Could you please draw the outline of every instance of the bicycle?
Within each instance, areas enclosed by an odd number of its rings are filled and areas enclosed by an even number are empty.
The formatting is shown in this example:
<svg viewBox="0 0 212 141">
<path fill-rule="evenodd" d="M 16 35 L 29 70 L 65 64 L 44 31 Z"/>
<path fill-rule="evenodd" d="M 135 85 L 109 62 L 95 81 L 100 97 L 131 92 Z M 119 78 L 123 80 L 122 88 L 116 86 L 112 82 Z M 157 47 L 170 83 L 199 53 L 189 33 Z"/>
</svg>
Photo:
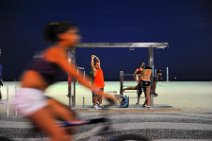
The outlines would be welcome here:
<svg viewBox="0 0 212 141">
<path fill-rule="evenodd" d="M 88 138 L 81 139 L 79 140 L 96 141 L 133 141 L 150 141 L 150 139 L 144 136 L 130 133 L 131 134 L 125 134 L 113 135 L 112 137 L 110 133 L 114 133 L 115 132 L 112 127 L 111 125 L 112 125 L 111 121 L 107 114 L 110 109 L 110 106 L 106 105 L 103 110 L 106 111 L 104 115 L 104 117 L 94 118 L 89 119 L 85 120 L 84 119 L 82 123 L 74 123 L 62 121 L 57 120 L 58 125 L 59 125 L 64 128 L 65 128 L 72 134 L 73 132 L 72 127 L 83 126 L 81 125 L 98 124 L 103 124 L 102 126 L 98 126 L 94 128 L 100 127 L 98 130 L 92 137 Z M 0 140 L 3 141 L 12 141 L 14 140 L 4 137 L 0 137 Z M 110 136 L 107 136 L 109 132 Z M 39 133 L 39 130 L 38 131 Z"/>
<path fill-rule="evenodd" d="M 71 127 L 85 125 L 91 124 L 95 124 L 104 123 L 104 125 L 99 129 L 98 130 L 92 137 L 87 140 L 88 141 L 129 141 L 127 140 L 134 141 L 150 141 L 150 139 L 141 135 L 134 134 L 120 135 L 115 135 L 111 137 L 112 136 L 107 136 L 107 132 L 111 133 L 112 132 L 113 134 L 113 128 L 112 130 L 110 120 L 111 119 L 103 117 L 105 118 L 98 118 L 88 119 L 85 123 L 81 124 L 74 124 L 66 122 L 63 122 L 62 125 L 64 127 Z"/>
</svg>

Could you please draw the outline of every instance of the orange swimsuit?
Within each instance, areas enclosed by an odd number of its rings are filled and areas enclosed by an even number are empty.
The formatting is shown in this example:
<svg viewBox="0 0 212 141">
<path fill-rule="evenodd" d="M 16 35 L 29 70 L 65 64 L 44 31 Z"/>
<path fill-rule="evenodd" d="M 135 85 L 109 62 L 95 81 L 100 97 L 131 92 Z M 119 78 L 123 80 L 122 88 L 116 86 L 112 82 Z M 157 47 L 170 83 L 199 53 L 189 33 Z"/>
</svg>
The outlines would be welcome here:
<svg viewBox="0 0 212 141">
<path fill-rule="evenodd" d="M 96 75 L 94 79 L 94 86 L 98 88 L 104 88 L 105 84 L 104 86 L 104 75 L 102 69 L 96 69 Z"/>
</svg>

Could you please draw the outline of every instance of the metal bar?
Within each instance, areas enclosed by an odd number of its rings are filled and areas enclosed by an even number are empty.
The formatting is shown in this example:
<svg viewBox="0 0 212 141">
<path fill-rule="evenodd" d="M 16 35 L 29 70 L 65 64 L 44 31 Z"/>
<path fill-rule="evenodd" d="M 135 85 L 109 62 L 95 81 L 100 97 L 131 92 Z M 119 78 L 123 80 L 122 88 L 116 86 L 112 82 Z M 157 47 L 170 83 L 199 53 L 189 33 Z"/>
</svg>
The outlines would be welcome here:
<svg viewBox="0 0 212 141">
<path fill-rule="evenodd" d="M 83 71 L 83 77 L 85 81 L 86 76 L 85 72 L 85 68 L 81 67 L 77 67 L 77 76 L 79 74 L 79 70 Z M 78 84 L 78 80 L 76 80 L 77 82 Z"/>
<path fill-rule="evenodd" d="M 73 83 L 73 90 L 72 89 L 72 83 L 71 82 L 72 80 L 69 74 L 68 75 L 68 90 L 69 102 L 69 106 L 71 109 L 71 106 L 75 106 L 75 97 L 76 93 L 75 95 L 76 89 L 75 91 L 76 87 L 75 89 L 76 86 L 76 83 Z M 73 49 L 69 51 L 68 54 L 68 59 L 69 63 L 76 64 L 76 60 L 75 55 L 76 52 L 75 49 Z M 73 91 L 73 95 L 72 96 L 72 91 Z M 75 81 L 74 79 L 73 81 Z"/>
<path fill-rule="evenodd" d="M 84 70 L 86 68 L 82 67 L 78 67 L 78 69 Z"/>
<path fill-rule="evenodd" d="M 85 97 L 83 97 L 83 109 L 85 106 Z"/>
<path fill-rule="evenodd" d="M 150 68 L 151 66 L 153 70 L 152 73 L 154 70 L 154 49 L 155 48 L 152 47 L 148 48 L 148 64 Z M 151 96 L 151 92 L 150 91 L 151 102 L 151 106 L 154 106 L 154 98 L 155 97 Z M 153 78 L 154 72 L 151 78 L 151 81 L 153 81 Z"/>
<path fill-rule="evenodd" d="M 70 109 L 72 104 L 71 101 L 72 95 L 71 91 L 72 91 L 71 78 L 69 74 L 68 75 L 68 93 L 69 103 L 69 107 Z"/>
<path fill-rule="evenodd" d="M 123 90 L 123 86 L 124 76 L 124 71 L 120 71 L 120 94 L 122 95 Z"/>
<path fill-rule="evenodd" d="M 73 83 L 73 92 L 72 103 L 72 107 L 75 107 L 76 105 L 76 80 L 74 80 Z"/>
<path fill-rule="evenodd" d="M 17 106 L 15 106 L 15 116 L 18 116 L 18 113 Z M 17 84 L 15 87 L 15 96 L 17 93 Z"/>
<path fill-rule="evenodd" d="M 136 90 L 130 90 L 123 92 L 126 93 L 134 93 L 137 94 L 134 92 L 138 90 Z"/>
<path fill-rule="evenodd" d="M 112 94 L 117 94 L 117 91 L 107 91 L 107 93 Z"/>
<path fill-rule="evenodd" d="M 124 76 L 134 76 L 134 74 L 124 74 Z"/>
<path fill-rule="evenodd" d="M 166 81 L 169 82 L 169 69 L 170 68 L 166 67 Z"/>
<path fill-rule="evenodd" d="M 123 87 L 125 88 L 133 86 L 131 85 L 124 85 Z"/>
<path fill-rule="evenodd" d="M 154 63 L 154 48 L 150 47 L 149 49 L 148 47 L 148 63 L 149 67 L 152 67 L 153 69 Z"/>
<path fill-rule="evenodd" d="M 7 85 L 6 91 L 7 99 L 7 103 L 6 104 L 7 106 L 6 109 L 7 107 L 6 111 L 6 115 L 9 116 L 10 115 L 9 106 L 9 89 Z"/>
<path fill-rule="evenodd" d="M 129 96 L 130 99 L 137 99 L 137 97 L 131 96 L 133 97 Z M 145 99 L 145 97 L 143 96 L 139 97 L 142 99 Z"/>
<path fill-rule="evenodd" d="M 85 69 L 83 72 L 84 79 L 85 81 L 86 74 L 85 73 Z"/>
<path fill-rule="evenodd" d="M 155 66 L 153 64 L 152 69 L 152 76 L 154 76 L 156 74 L 154 70 L 155 70 Z"/>
<path fill-rule="evenodd" d="M 168 42 L 139 42 L 123 43 L 114 43 L 107 42 L 103 43 L 80 43 L 76 46 L 82 48 L 88 47 L 91 48 L 118 48 L 116 47 L 123 48 L 151 48 L 149 47 L 154 48 L 156 48 L 163 49 L 168 47 Z"/>
</svg>

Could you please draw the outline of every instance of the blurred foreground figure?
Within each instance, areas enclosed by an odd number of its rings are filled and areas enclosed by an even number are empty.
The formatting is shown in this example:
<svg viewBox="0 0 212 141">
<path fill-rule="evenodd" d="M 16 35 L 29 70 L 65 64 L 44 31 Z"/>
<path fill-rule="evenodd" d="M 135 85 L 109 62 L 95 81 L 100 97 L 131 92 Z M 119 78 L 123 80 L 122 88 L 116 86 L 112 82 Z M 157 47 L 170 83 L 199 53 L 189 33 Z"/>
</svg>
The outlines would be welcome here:
<svg viewBox="0 0 212 141">
<path fill-rule="evenodd" d="M 32 122 L 41 130 L 46 133 L 50 137 L 50 141 L 68 141 L 72 140 L 71 135 L 68 134 L 66 130 L 58 125 L 55 121 L 58 118 L 68 122 L 72 122 L 79 123 L 84 121 L 77 120 L 74 115 L 72 111 L 68 108 L 55 100 L 51 99 L 47 100 L 44 96 L 45 91 L 49 86 L 58 81 L 57 78 L 62 73 L 67 73 L 74 78 L 78 80 L 79 83 L 90 89 L 97 94 L 104 96 L 104 97 L 113 101 L 113 97 L 110 95 L 104 93 L 89 83 L 88 78 L 84 79 L 83 75 L 80 73 L 77 74 L 77 69 L 75 65 L 69 63 L 67 54 L 69 49 L 71 49 L 79 42 L 80 38 L 77 26 L 67 22 L 52 22 L 47 25 L 45 31 L 45 36 L 47 40 L 54 44 L 43 51 L 41 55 L 37 56 L 28 67 L 23 74 L 21 78 L 21 84 L 17 91 L 15 101 L 18 111 Z"/>
</svg>

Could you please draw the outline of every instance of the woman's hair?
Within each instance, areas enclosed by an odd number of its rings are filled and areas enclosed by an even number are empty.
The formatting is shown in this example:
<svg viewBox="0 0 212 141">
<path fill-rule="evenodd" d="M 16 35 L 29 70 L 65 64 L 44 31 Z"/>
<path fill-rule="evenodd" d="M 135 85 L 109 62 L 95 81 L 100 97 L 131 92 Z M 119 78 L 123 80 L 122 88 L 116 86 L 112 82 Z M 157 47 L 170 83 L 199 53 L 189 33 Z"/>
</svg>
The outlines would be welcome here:
<svg viewBox="0 0 212 141">
<path fill-rule="evenodd" d="M 142 60 L 140 63 L 140 67 L 142 64 L 145 64 L 144 60 L 143 62 Z"/>
<path fill-rule="evenodd" d="M 59 34 L 64 33 L 69 30 L 72 29 L 77 28 L 77 26 L 71 23 L 67 22 L 50 22 L 50 24 L 49 22 L 45 28 L 44 33 L 45 31 L 44 35 L 45 33 L 45 39 L 49 40 L 47 41 L 55 42 L 60 40 L 58 36 Z"/>
<path fill-rule="evenodd" d="M 94 61 L 94 65 L 95 65 L 99 62 L 96 58 L 95 56 Z"/>
<path fill-rule="evenodd" d="M 143 69 L 151 69 L 151 70 L 153 69 L 149 66 L 147 66 Z"/>
</svg>

